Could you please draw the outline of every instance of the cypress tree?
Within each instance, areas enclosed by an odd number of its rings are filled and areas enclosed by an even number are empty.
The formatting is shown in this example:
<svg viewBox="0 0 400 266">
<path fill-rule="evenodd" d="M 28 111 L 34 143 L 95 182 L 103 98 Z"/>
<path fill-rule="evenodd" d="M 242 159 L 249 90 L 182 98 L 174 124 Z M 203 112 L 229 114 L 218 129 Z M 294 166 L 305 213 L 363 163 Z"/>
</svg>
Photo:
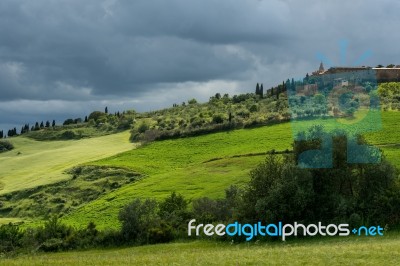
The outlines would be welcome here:
<svg viewBox="0 0 400 266">
<path fill-rule="evenodd" d="M 290 79 L 287 79 L 286 83 L 285 84 L 285 91 L 289 90 L 291 87 Z"/>
<path fill-rule="evenodd" d="M 260 92 L 259 83 L 256 84 L 256 89 L 255 94 L 258 95 L 259 95 Z"/>
<path fill-rule="evenodd" d="M 294 78 L 292 78 L 291 85 L 291 90 L 294 91 L 295 91 L 296 87 L 295 89 L 295 83 Z"/>
<path fill-rule="evenodd" d="M 280 85 L 278 85 L 276 94 L 277 96 L 277 101 L 279 99 L 279 95 L 281 91 L 281 89 Z"/>
</svg>

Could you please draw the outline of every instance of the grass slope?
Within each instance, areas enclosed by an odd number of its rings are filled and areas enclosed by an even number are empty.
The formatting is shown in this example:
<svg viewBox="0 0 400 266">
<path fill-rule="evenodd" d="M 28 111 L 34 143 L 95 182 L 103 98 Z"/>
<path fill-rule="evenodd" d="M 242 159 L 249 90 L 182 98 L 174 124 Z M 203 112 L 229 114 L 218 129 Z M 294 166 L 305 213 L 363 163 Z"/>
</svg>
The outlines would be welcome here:
<svg viewBox="0 0 400 266">
<path fill-rule="evenodd" d="M 0 194 L 31 188 L 63 180 L 70 177 L 64 171 L 76 165 L 95 160 L 111 156 L 118 153 L 132 149 L 134 145 L 128 141 L 129 136 L 129 132 L 120 133 L 96 138 L 68 141 L 55 141 L 51 142 L 37 141 L 22 137 L 11 138 L 9 139 L 16 148 L 12 151 L 0 154 Z"/>
<path fill-rule="evenodd" d="M 99 228 L 118 227 L 117 215 L 120 208 L 135 198 L 145 198 L 149 197 L 159 199 L 166 197 L 172 191 L 177 191 L 189 199 L 205 196 L 214 198 L 223 197 L 225 188 L 232 184 L 244 184 L 249 178 L 248 172 L 266 157 L 264 155 L 232 158 L 232 156 L 260 153 L 273 149 L 278 150 L 290 149 L 292 140 L 291 123 L 283 123 L 277 125 L 212 134 L 197 137 L 154 142 L 140 148 L 97 161 L 89 164 L 108 166 L 121 166 L 130 168 L 138 173 L 143 173 L 148 176 L 134 184 L 125 186 L 102 197 L 76 210 L 64 219 L 75 226 L 83 226 L 91 221 L 95 221 Z M 382 116 L 383 124 L 383 131 L 367 134 L 367 140 L 374 144 L 387 145 L 400 140 L 397 136 L 400 128 L 400 112 L 384 112 Z M 381 146 L 389 159 L 400 168 L 400 163 L 399 159 L 400 149 L 393 146 Z"/>
<path fill-rule="evenodd" d="M 76 252 L 30 255 L 23 256 L 13 259 L 4 259 L 0 261 L 2 265 L 384 265 L 398 265 L 400 258 L 400 238 L 396 236 L 385 236 L 383 237 L 353 237 L 325 239 L 311 239 L 307 240 L 269 243 L 247 243 L 231 245 L 225 242 L 214 242 L 198 241 L 187 243 L 178 243 L 153 245 L 130 248 Z"/>
<path fill-rule="evenodd" d="M 272 149 L 281 150 L 290 149 L 291 137 L 290 125 L 287 123 L 251 129 L 246 129 L 224 132 L 189 138 L 154 142 L 142 147 L 89 164 L 108 166 L 117 166 L 128 167 L 136 172 L 143 173 L 148 176 L 132 185 L 127 185 L 120 189 L 110 193 L 78 209 L 71 214 L 65 217 L 65 221 L 76 226 L 84 226 L 91 221 L 95 221 L 99 228 L 116 227 L 120 226 L 117 219 L 119 209 L 134 198 L 144 198 L 148 197 L 160 199 L 165 197 L 173 191 L 177 191 L 189 199 L 205 196 L 214 198 L 223 197 L 225 189 L 232 184 L 244 184 L 249 178 L 248 172 L 266 157 L 265 155 L 259 156 L 240 157 L 232 158 L 233 155 L 243 155 L 253 153 L 262 153 Z"/>
<path fill-rule="evenodd" d="M 12 139 L 16 149 L 0 155 L 0 180 L 2 187 L 1 193 L 24 189 L 58 181 L 67 177 L 63 172 L 68 168 L 80 164 L 100 166 L 123 167 L 141 174 L 145 177 L 134 184 L 128 184 L 74 210 L 64 217 L 65 222 L 77 226 L 86 226 L 88 222 L 95 221 L 99 228 L 119 227 L 117 216 L 119 209 L 134 198 L 145 198 L 150 197 L 158 199 L 164 198 L 172 191 L 177 191 L 189 199 L 207 196 L 213 198 L 223 197 L 225 189 L 232 184 L 241 185 L 248 181 L 250 170 L 265 158 L 262 154 L 271 149 L 282 151 L 291 149 L 292 137 L 291 122 L 250 129 L 244 129 L 186 138 L 153 142 L 136 149 L 130 149 L 134 146 L 128 142 L 128 132 L 96 138 L 75 141 L 39 142 L 23 138 Z M 375 144 L 380 144 L 385 153 L 390 160 L 400 167 L 400 149 L 394 144 L 399 141 L 400 117 L 400 112 L 384 112 L 382 116 L 383 124 L 383 131 L 367 134 L 367 140 Z M 125 150 L 126 152 L 107 157 Z M 311 122 L 303 121 L 303 126 Z"/>
</svg>

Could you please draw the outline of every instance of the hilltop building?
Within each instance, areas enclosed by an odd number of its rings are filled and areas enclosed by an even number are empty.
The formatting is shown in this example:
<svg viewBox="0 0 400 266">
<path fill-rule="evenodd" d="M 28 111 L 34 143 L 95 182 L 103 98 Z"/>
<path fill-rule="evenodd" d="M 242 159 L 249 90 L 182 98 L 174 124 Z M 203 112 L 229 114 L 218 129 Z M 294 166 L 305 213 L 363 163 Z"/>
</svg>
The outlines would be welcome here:
<svg viewBox="0 0 400 266">
<path fill-rule="evenodd" d="M 375 67 L 375 68 L 367 66 L 350 67 L 346 66 L 341 66 L 331 67 L 327 70 L 325 70 L 322 61 L 318 70 L 312 72 L 311 78 L 323 78 L 323 76 L 331 74 L 340 74 L 345 73 L 350 75 L 352 74 L 356 75 L 360 71 L 367 71 L 367 73 L 372 73 L 367 70 L 375 71 L 376 75 L 376 79 L 378 83 L 387 82 L 400 82 L 400 64 L 393 67 Z"/>
</svg>

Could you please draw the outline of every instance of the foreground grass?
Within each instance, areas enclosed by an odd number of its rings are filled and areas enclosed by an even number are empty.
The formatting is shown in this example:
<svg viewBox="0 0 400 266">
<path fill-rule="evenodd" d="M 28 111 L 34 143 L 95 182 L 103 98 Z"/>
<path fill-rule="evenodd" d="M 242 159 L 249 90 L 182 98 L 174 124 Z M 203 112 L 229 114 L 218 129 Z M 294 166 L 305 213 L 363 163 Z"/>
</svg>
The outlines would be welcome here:
<svg viewBox="0 0 400 266">
<path fill-rule="evenodd" d="M 0 260 L 1 265 L 342 265 L 397 265 L 400 260 L 400 238 L 396 236 L 385 236 L 383 237 L 357 237 L 313 239 L 295 241 L 268 243 L 253 243 L 231 244 L 225 242 L 199 241 L 184 243 L 163 244 L 130 248 L 59 253 L 31 255 L 26 255 L 11 259 Z"/>
<path fill-rule="evenodd" d="M 12 151 L 0 154 L 0 194 L 4 194 L 9 192 L 31 188 L 52 183 L 70 178 L 64 171 L 76 165 L 102 158 L 108 157 L 118 153 L 132 149 L 134 145 L 128 141 L 129 136 L 129 132 L 123 132 L 123 133 L 88 139 L 65 141 L 55 141 L 49 142 L 37 141 L 22 137 L 12 138 L 9 139 L 16 148 Z"/>
</svg>

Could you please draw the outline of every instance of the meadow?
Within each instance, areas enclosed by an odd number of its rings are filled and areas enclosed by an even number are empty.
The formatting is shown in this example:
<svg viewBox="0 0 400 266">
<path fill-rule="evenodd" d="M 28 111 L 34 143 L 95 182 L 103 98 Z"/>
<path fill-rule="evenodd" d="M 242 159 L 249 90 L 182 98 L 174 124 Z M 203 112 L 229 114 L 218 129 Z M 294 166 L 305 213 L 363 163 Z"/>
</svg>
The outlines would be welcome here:
<svg viewBox="0 0 400 266">
<path fill-rule="evenodd" d="M 83 206 L 70 214 L 64 217 L 64 221 L 77 227 L 85 225 L 94 220 L 100 228 L 116 228 L 120 225 L 116 218 L 120 208 L 135 198 L 155 198 L 159 200 L 165 198 L 174 190 L 190 200 L 201 197 L 220 198 L 224 197 L 224 190 L 232 184 L 244 186 L 249 179 L 249 171 L 265 158 L 265 152 L 270 150 L 283 151 L 291 149 L 292 137 L 291 123 L 284 123 L 276 125 L 250 129 L 244 129 L 218 133 L 195 137 L 153 142 L 139 148 L 91 163 L 91 165 L 108 166 L 121 166 L 146 175 L 146 177 L 135 183 L 125 186 Z M 399 153 L 400 149 L 395 145 L 399 127 L 400 113 L 396 112 L 384 112 L 382 115 L 383 131 L 376 133 L 367 133 L 366 138 L 371 144 L 379 144 L 385 154 L 396 166 L 400 167 Z"/>
<path fill-rule="evenodd" d="M 9 138 L 15 147 L 12 151 L 0 154 L 0 194 L 26 189 L 57 182 L 71 178 L 65 171 L 74 166 L 101 158 L 105 158 L 118 153 L 132 149 L 136 146 L 128 141 L 129 136 L 129 132 L 126 132 L 94 138 L 78 140 L 60 141 L 37 141 L 23 137 Z"/>
<path fill-rule="evenodd" d="M 382 237 L 356 237 L 352 236 L 344 238 L 317 238 L 287 241 L 244 243 L 240 244 L 214 241 L 203 241 L 181 242 L 127 248 L 111 249 L 104 249 L 76 252 L 24 255 L 11 259 L 5 259 L 1 260 L 2 265 L 138 265 L 351 265 L 397 265 L 400 258 L 400 239 L 397 234 L 389 234 Z"/>
<path fill-rule="evenodd" d="M 249 178 L 249 171 L 265 159 L 266 152 L 272 150 L 283 152 L 291 150 L 292 140 L 292 123 L 282 123 L 274 125 L 223 132 L 193 137 L 151 142 L 134 149 L 135 145 L 128 142 L 129 134 L 128 132 L 88 139 L 64 141 L 40 142 L 21 137 L 11 139 L 17 149 L 0 155 L 0 162 L 4 167 L 0 168 L 0 181 L 3 185 L 0 193 L 4 194 L 8 192 L 36 187 L 71 179 L 71 175 L 66 173 L 67 169 L 79 165 L 102 167 L 121 167 L 140 174 L 141 178 L 132 183 L 129 182 L 85 202 L 63 213 L 63 222 L 78 227 L 85 227 L 90 221 L 94 221 L 99 229 L 113 228 L 117 229 L 120 225 L 117 216 L 120 208 L 136 198 L 153 198 L 160 200 L 166 197 L 174 190 L 189 200 L 206 196 L 212 198 L 223 198 L 225 189 L 232 185 L 245 186 Z M 400 166 L 399 148 L 397 144 L 400 116 L 399 112 L 382 112 L 383 130 L 379 132 L 366 134 L 366 138 L 370 143 L 379 145 L 389 159 L 398 167 Z M 9 215 L 5 219 L 23 220 L 27 217 L 13 217 Z M 72 202 L 66 197 L 65 207 L 72 206 Z M 82 189 L 97 186 L 86 183 Z M 74 182 L 76 187 L 83 182 Z M 303 125 L 311 123 L 304 120 Z M 329 122 L 320 120 L 329 126 Z M 53 200 L 49 195 L 49 201 Z"/>
</svg>

